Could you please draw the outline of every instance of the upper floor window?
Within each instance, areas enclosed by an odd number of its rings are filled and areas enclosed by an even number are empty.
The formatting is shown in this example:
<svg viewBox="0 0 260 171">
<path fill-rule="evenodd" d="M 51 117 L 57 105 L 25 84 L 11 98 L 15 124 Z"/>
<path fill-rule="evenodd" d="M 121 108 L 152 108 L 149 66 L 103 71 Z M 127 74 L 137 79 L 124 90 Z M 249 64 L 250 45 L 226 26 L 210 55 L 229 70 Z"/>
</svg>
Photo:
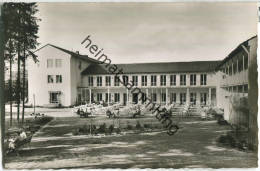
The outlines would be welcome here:
<svg viewBox="0 0 260 171">
<path fill-rule="evenodd" d="M 151 86 L 156 86 L 157 80 L 157 79 L 156 75 L 152 75 L 151 78 Z"/>
<path fill-rule="evenodd" d="M 147 86 L 147 76 L 142 76 L 142 86 Z"/>
<path fill-rule="evenodd" d="M 186 75 L 180 75 L 180 85 L 186 85 Z"/>
<path fill-rule="evenodd" d="M 166 75 L 161 75 L 160 78 L 160 85 L 162 86 L 166 86 Z"/>
<path fill-rule="evenodd" d="M 203 85 L 207 85 L 207 74 L 201 74 L 200 77 L 200 84 Z"/>
<path fill-rule="evenodd" d="M 79 61 L 79 66 L 78 67 L 81 71 L 82 67 L 82 63 L 83 62 Z"/>
<path fill-rule="evenodd" d="M 138 86 L 138 76 L 132 76 L 132 82 L 134 86 Z"/>
<path fill-rule="evenodd" d="M 62 75 L 56 75 L 56 83 L 62 83 Z"/>
<path fill-rule="evenodd" d="M 232 64 L 231 64 L 228 66 L 229 70 L 228 68 L 229 72 L 229 75 L 232 75 Z"/>
<path fill-rule="evenodd" d="M 58 68 L 62 67 L 62 59 L 56 59 L 55 62 L 56 68 Z"/>
<path fill-rule="evenodd" d="M 47 68 L 52 68 L 53 66 L 53 59 L 47 59 Z"/>
<path fill-rule="evenodd" d="M 236 74 L 237 72 L 237 60 L 233 61 L 233 74 Z"/>
<path fill-rule="evenodd" d="M 111 77 L 110 76 L 106 76 L 106 86 L 111 86 Z"/>
<path fill-rule="evenodd" d="M 54 78 L 53 75 L 48 75 L 47 77 L 48 81 L 47 79 L 48 83 L 53 83 L 54 82 Z"/>
<path fill-rule="evenodd" d="M 196 85 L 196 74 L 191 74 L 190 77 L 190 85 Z"/>
<path fill-rule="evenodd" d="M 119 86 L 119 80 L 120 82 L 119 78 L 120 80 L 119 76 L 115 76 L 114 79 L 114 86 Z"/>
<path fill-rule="evenodd" d="M 93 86 L 93 76 L 89 76 L 88 79 L 88 84 L 89 86 Z"/>
<path fill-rule="evenodd" d="M 99 76 L 97 78 L 97 86 L 102 86 L 102 78 L 103 77 Z"/>
<path fill-rule="evenodd" d="M 129 77 L 125 75 L 122 76 L 124 85 L 127 85 L 129 81 Z"/>
<path fill-rule="evenodd" d="M 175 86 L 176 84 L 176 75 L 171 75 L 170 78 L 170 84 L 171 86 Z"/>
<path fill-rule="evenodd" d="M 244 55 L 244 68 L 245 70 L 248 69 L 248 55 Z"/>
</svg>

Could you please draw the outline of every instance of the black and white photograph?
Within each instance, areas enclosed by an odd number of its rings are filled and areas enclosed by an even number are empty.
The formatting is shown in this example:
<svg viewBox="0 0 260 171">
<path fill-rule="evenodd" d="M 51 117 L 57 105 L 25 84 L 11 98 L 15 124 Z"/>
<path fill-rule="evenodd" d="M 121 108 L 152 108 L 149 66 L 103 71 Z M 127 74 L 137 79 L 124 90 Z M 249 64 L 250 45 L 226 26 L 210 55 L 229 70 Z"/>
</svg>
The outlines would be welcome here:
<svg viewBox="0 0 260 171">
<path fill-rule="evenodd" d="M 119 2 L 6 2 L 0 3 L 0 82 L 1 146 L 2 166 L 4 170 L 53 169 L 182 169 L 205 168 L 209 169 L 232 168 L 258 168 L 258 113 L 257 28 L 259 20 L 259 9 L 257 1 L 217 1 Z"/>
</svg>

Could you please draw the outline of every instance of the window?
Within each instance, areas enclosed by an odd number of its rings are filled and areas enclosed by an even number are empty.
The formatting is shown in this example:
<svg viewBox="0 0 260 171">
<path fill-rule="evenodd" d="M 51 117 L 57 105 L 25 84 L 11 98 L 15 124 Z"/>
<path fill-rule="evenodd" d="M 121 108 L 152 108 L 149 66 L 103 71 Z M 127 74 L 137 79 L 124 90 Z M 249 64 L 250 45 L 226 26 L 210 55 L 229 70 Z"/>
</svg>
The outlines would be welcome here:
<svg viewBox="0 0 260 171">
<path fill-rule="evenodd" d="M 196 74 L 191 74 L 190 77 L 190 84 L 191 86 L 196 85 Z"/>
<path fill-rule="evenodd" d="M 248 93 L 248 84 L 245 84 L 244 87 L 244 93 Z"/>
<path fill-rule="evenodd" d="M 122 76 L 123 82 L 124 85 L 128 85 L 129 79 L 129 77 L 125 75 Z"/>
<path fill-rule="evenodd" d="M 229 73 L 227 74 L 232 75 L 232 65 L 230 65 L 228 66 L 229 70 Z"/>
<path fill-rule="evenodd" d="M 138 76 L 132 76 L 132 82 L 134 86 L 138 86 Z"/>
<path fill-rule="evenodd" d="M 152 101 L 154 104 L 157 100 L 157 94 L 155 93 L 150 94 L 152 95 Z"/>
<path fill-rule="evenodd" d="M 244 68 L 245 70 L 248 69 L 248 55 L 246 55 L 248 54 L 244 55 Z"/>
<path fill-rule="evenodd" d="M 244 71 L 243 70 L 243 60 L 242 55 L 238 60 L 238 72 Z"/>
<path fill-rule="evenodd" d="M 142 86 L 147 86 L 147 76 L 142 76 Z"/>
<path fill-rule="evenodd" d="M 120 102 L 120 94 L 119 93 L 115 93 L 114 96 L 114 101 L 116 102 Z"/>
<path fill-rule="evenodd" d="M 93 76 L 89 76 L 88 79 L 88 84 L 89 86 L 93 86 Z"/>
<path fill-rule="evenodd" d="M 119 76 L 115 76 L 114 79 L 114 86 L 119 86 L 119 78 L 120 80 Z"/>
<path fill-rule="evenodd" d="M 48 75 L 48 83 L 53 83 L 54 81 L 53 75 Z"/>
<path fill-rule="evenodd" d="M 207 85 L 207 74 L 201 74 L 200 77 L 200 85 Z"/>
<path fill-rule="evenodd" d="M 196 105 L 196 93 L 190 93 L 190 101 L 192 105 Z"/>
<path fill-rule="evenodd" d="M 50 92 L 49 95 L 49 102 L 52 103 L 59 103 L 59 94 L 61 93 L 57 92 Z"/>
<path fill-rule="evenodd" d="M 151 78 L 151 86 L 156 86 L 157 79 L 155 78 L 157 78 L 156 75 L 152 75 Z"/>
<path fill-rule="evenodd" d="M 236 74 L 237 72 L 237 60 L 234 60 L 233 63 L 233 74 Z"/>
<path fill-rule="evenodd" d="M 53 66 L 53 59 L 47 59 L 47 68 L 52 68 Z"/>
<path fill-rule="evenodd" d="M 102 93 L 97 93 L 97 100 L 98 102 L 102 101 Z"/>
<path fill-rule="evenodd" d="M 165 103 L 166 101 L 166 93 L 162 93 L 161 96 L 161 102 Z"/>
<path fill-rule="evenodd" d="M 111 101 L 111 93 L 106 93 L 106 96 L 105 101 L 108 102 L 108 99 L 110 103 Z"/>
<path fill-rule="evenodd" d="M 102 86 L 102 78 L 103 77 L 99 76 L 97 78 L 97 86 Z"/>
<path fill-rule="evenodd" d="M 56 75 L 56 83 L 62 83 L 62 75 Z"/>
<path fill-rule="evenodd" d="M 176 103 L 176 93 L 171 93 L 170 96 L 170 102 L 172 103 Z"/>
<path fill-rule="evenodd" d="M 172 86 L 176 86 L 176 75 L 171 75 L 170 78 L 170 85 Z"/>
<path fill-rule="evenodd" d="M 201 93 L 200 96 L 200 101 L 201 105 L 206 105 L 207 99 L 207 93 Z"/>
<path fill-rule="evenodd" d="M 62 67 L 62 59 L 57 59 L 55 60 L 56 68 L 58 68 Z"/>
<path fill-rule="evenodd" d="M 186 75 L 180 75 L 180 85 L 186 85 Z"/>
<path fill-rule="evenodd" d="M 166 86 L 166 75 L 161 75 L 160 78 L 160 85 L 162 86 Z"/>
<path fill-rule="evenodd" d="M 106 86 L 111 86 L 111 77 L 110 76 L 106 76 Z"/>
<path fill-rule="evenodd" d="M 180 93 L 180 104 L 182 105 L 186 104 L 186 93 Z"/>
</svg>

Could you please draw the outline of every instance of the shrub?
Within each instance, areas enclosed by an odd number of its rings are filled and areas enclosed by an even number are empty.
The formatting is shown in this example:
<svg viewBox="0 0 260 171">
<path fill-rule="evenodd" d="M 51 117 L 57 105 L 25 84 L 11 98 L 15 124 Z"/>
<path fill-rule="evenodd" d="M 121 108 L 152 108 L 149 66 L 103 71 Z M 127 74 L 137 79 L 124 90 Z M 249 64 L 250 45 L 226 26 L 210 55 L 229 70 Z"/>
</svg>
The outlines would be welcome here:
<svg viewBox="0 0 260 171">
<path fill-rule="evenodd" d="M 151 128 L 151 125 L 149 124 L 144 124 L 144 128 Z"/>
<path fill-rule="evenodd" d="M 133 128 L 133 126 L 129 124 L 127 124 L 127 130 L 132 130 Z"/>
<path fill-rule="evenodd" d="M 121 129 L 120 128 L 116 128 L 115 131 L 118 135 L 119 134 L 121 133 Z"/>
<path fill-rule="evenodd" d="M 72 131 L 72 135 L 79 135 L 79 129 L 74 130 Z"/>
<path fill-rule="evenodd" d="M 136 125 L 136 129 L 140 129 L 138 130 L 142 129 L 142 127 L 139 121 L 137 121 Z"/>
<path fill-rule="evenodd" d="M 108 129 L 110 134 L 114 131 L 114 125 L 110 125 Z"/>
<path fill-rule="evenodd" d="M 100 125 L 99 130 L 98 128 L 98 133 L 106 133 L 106 123 L 102 123 L 104 124 Z"/>
</svg>

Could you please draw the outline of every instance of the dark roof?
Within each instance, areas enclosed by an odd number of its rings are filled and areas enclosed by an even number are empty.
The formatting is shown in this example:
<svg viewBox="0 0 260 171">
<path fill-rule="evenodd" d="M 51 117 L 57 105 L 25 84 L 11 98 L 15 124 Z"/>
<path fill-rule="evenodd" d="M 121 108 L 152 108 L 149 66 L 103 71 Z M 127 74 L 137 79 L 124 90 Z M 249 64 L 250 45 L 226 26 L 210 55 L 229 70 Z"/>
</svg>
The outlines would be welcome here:
<svg viewBox="0 0 260 171">
<path fill-rule="evenodd" d="M 158 63 L 142 63 L 122 64 L 115 64 L 118 68 L 118 70 L 122 68 L 124 73 L 130 74 L 131 73 L 135 74 L 136 73 L 179 73 L 206 72 L 210 72 L 214 71 L 216 67 L 221 61 L 194 61 L 190 62 L 178 62 Z M 106 68 L 106 64 L 92 64 L 81 73 L 81 74 L 86 75 L 105 74 L 109 74 L 108 69 L 109 67 Z"/>
<path fill-rule="evenodd" d="M 74 57 L 82 59 L 92 63 L 100 63 L 100 61 L 93 59 L 89 57 L 87 56 L 89 55 L 82 55 L 72 51 L 67 50 L 63 48 L 50 44 L 48 44 L 44 45 L 44 46 L 40 48 L 35 51 L 36 52 L 47 46 L 51 46 L 64 52 L 69 54 Z"/>
<path fill-rule="evenodd" d="M 219 70 L 220 67 L 228 61 L 234 57 L 234 55 L 235 55 L 242 50 L 244 50 L 242 47 L 243 44 L 245 47 L 248 47 L 248 42 L 253 39 L 258 37 L 256 36 L 254 36 L 241 43 L 232 51 L 229 53 L 227 57 L 222 60 L 222 62 L 220 62 L 218 66 L 217 66 L 215 70 Z"/>
</svg>

